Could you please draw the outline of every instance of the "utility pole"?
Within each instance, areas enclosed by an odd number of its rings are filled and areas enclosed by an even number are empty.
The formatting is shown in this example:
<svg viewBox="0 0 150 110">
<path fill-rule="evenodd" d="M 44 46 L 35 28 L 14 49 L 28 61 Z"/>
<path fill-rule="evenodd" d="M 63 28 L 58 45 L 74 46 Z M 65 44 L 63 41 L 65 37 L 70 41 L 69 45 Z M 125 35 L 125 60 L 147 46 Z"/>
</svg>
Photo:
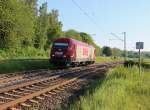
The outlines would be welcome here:
<svg viewBox="0 0 150 110">
<path fill-rule="evenodd" d="M 126 32 L 123 32 L 124 40 L 123 39 L 124 43 L 124 61 L 128 60 L 127 59 L 127 49 L 126 45 L 127 47 L 126 36 Z"/>
<path fill-rule="evenodd" d="M 110 34 L 117 38 L 117 40 L 119 40 L 123 42 L 124 44 L 124 63 L 127 59 L 127 45 L 126 36 L 126 32 L 121 33 L 123 34 L 124 38 L 124 39 L 121 38 L 117 35 L 113 33 Z"/>
<path fill-rule="evenodd" d="M 139 75 L 141 72 L 141 50 L 139 48 Z"/>
</svg>

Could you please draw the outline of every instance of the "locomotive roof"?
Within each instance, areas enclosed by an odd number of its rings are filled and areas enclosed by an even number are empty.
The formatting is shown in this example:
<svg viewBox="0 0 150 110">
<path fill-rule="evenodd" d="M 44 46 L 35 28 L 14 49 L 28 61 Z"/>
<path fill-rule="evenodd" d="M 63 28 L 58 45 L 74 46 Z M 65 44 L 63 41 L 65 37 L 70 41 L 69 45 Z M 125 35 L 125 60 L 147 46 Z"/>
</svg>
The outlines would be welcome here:
<svg viewBox="0 0 150 110">
<path fill-rule="evenodd" d="M 70 41 L 83 45 L 90 46 L 94 47 L 93 46 L 84 42 L 79 41 L 72 38 L 67 38 L 64 37 L 60 38 L 55 39 L 55 41 L 53 42 L 62 41 Z"/>
</svg>

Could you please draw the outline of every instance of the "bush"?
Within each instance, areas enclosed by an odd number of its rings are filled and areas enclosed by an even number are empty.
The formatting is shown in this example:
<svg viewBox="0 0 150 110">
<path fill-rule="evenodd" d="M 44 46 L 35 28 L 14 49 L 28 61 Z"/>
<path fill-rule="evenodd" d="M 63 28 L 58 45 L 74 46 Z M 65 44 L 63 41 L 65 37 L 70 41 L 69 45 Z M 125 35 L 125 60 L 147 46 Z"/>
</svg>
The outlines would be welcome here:
<svg viewBox="0 0 150 110">
<path fill-rule="evenodd" d="M 19 49 L 21 48 L 16 49 L 12 49 L 0 50 L 0 59 L 9 59 L 24 58 L 48 58 L 49 56 L 49 54 L 50 50 L 46 50 L 45 52 L 45 50 L 37 49 L 33 47 L 27 47 L 29 48 Z"/>
<path fill-rule="evenodd" d="M 139 62 L 131 60 L 127 61 L 124 63 L 125 68 L 126 67 L 131 66 L 139 66 Z M 142 62 L 141 65 L 144 69 L 145 68 L 149 69 L 150 68 L 150 64 L 148 63 Z"/>
</svg>

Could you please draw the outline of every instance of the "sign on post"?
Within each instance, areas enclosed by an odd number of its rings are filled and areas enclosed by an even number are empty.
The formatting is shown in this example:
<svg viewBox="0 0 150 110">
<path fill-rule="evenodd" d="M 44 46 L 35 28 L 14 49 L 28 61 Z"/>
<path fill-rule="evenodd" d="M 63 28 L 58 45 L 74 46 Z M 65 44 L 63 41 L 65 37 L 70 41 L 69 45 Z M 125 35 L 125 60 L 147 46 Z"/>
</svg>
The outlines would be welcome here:
<svg viewBox="0 0 150 110">
<path fill-rule="evenodd" d="M 139 49 L 139 69 L 139 73 L 141 73 L 141 51 L 140 50 L 143 49 L 144 49 L 144 42 L 136 42 L 136 49 Z"/>
<path fill-rule="evenodd" d="M 144 47 L 144 42 L 136 42 L 136 49 L 143 49 Z"/>
</svg>

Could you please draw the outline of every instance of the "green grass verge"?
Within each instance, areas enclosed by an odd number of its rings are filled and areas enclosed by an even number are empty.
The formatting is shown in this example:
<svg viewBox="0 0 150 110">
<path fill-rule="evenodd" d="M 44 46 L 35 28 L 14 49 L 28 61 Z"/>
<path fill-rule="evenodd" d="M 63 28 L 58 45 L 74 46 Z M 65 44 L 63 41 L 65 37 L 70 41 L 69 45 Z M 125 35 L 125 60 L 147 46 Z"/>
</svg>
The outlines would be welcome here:
<svg viewBox="0 0 150 110">
<path fill-rule="evenodd" d="M 120 57 L 115 58 L 111 57 L 96 57 L 96 62 L 98 63 L 111 62 L 119 61 L 123 61 L 124 59 Z"/>
<path fill-rule="evenodd" d="M 32 55 L 31 57 L 19 57 L 18 59 L 16 58 L 6 59 L 8 58 L 4 59 L 1 59 L 0 62 L 0 74 L 3 73 L 10 73 L 20 71 L 25 71 L 37 69 L 47 69 L 51 67 L 52 67 L 49 62 L 48 58 L 43 57 L 43 58 L 38 56 L 38 59 L 36 56 L 35 59 Z M 114 60 L 110 58 L 101 57 L 97 57 L 96 60 L 96 62 L 102 62 L 118 61 L 120 59 Z M 44 58 L 46 59 L 43 59 Z"/>
<path fill-rule="evenodd" d="M 66 108 L 69 110 L 150 110 L 150 85 L 149 87 L 150 81 L 150 70 L 143 71 L 142 74 L 139 74 L 138 72 L 138 68 L 136 67 L 132 67 L 126 68 L 122 66 L 120 66 L 115 69 L 109 72 L 106 77 L 103 81 L 101 80 L 97 81 L 94 86 L 90 86 L 90 89 L 82 96 L 80 96 L 79 100 L 75 101 L 70 105 Z M 89 91 L 93 91 L 92 93 Z"/>
<path fill-rule="evenodd" d="M 32 47 L 27 47 L 29 48 L 23 48 L 13 49 L 9 49 L 1 50 L 0 48 L 0 60 L 13 59 L 18 59 L 31 58 L 29 59 L 34 58 L 38 58 L 36 59 L 41 58 L 48 58 L 49 56 L 49 54 L 50 50 L 46 50 L 46 51 L 41 49 L 37 49 Z"/>
<path fill-rule="evenodd" d="M 43 50 L 30 47 L 26 48 L 23 49 L 21 48 L 15 49 L 6 49 L 4 50 L 0 49 L 0 73 L 7 73 L 21 71 L 26 71 L 36 69 L 44 69 L 50 67 L 50 65 L 48 61 L 50 50 Z M 96 60 L 96 62 L 106 62 L 113 61 L 113 59 L 109 58 L 105 58 L 97 57 Z"/>
<path fill-rule="evenodd" d="M 8 59 L 6 60 L 0 60 L 0 74 L 3 73 L 7 73 L 21 71 L 25 71 L 37 69 L 47 69 L 51 66 L 48 59 Z"/>
</svg>

